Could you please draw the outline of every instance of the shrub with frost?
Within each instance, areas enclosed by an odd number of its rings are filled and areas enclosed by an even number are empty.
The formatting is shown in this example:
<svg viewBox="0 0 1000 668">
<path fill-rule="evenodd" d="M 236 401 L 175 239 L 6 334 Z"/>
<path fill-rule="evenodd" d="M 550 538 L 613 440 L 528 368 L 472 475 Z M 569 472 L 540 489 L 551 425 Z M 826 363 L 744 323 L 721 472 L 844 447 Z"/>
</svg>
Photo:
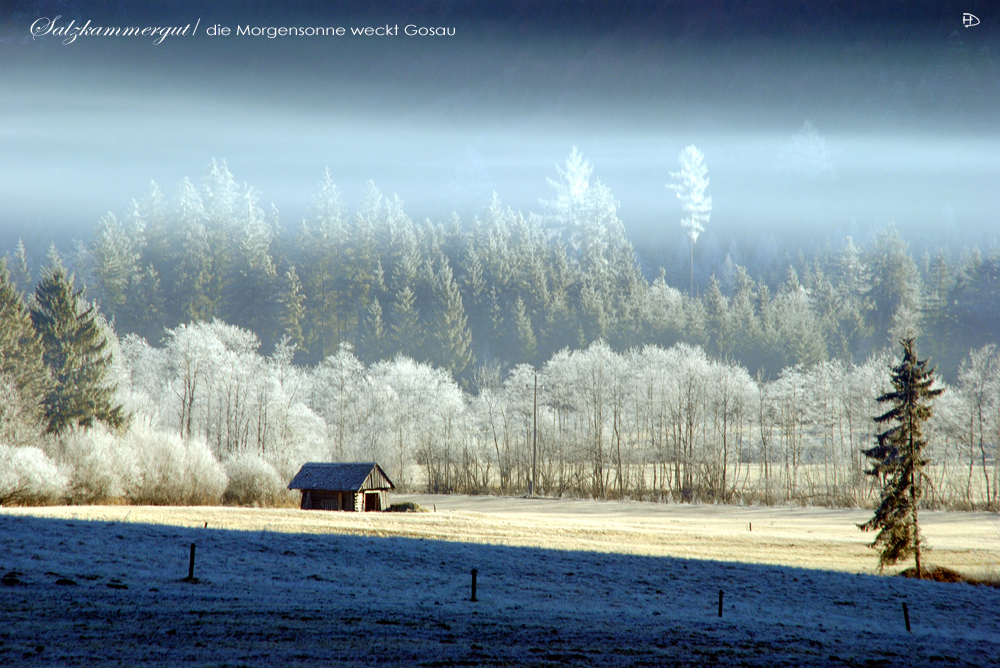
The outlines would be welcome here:
<svg viewBox="0 0 1000 668">
<path fill-rule="evenodd" d="M 219 503 L 228 483 L 225 472 L 203 439 L 182 439 L 178 434 L 159 431 L 143 426 L 134 428 L 125 438 L 126 444 L 135 454 L 137 475 L 126 494 L 131 503 L 157 505 L 207 505 Z"/>
<path fill-rule="evenodd" d="M 224 464 L 229 483 L 222 500 L 228 504 L 250 506 L 262 506 L 289 505 L 291 497 L 287 488 L 287 481 L 283 479 L 272 465 L 259 455 L 248 453 L 239 453 L 226 460 Z"/>
<path fill-rule="evenodd" d="M 68 481 L 58 468 L 41 449 L 34 447 L 13 447 L 6 445 L 0 445 L 0 505 L 44 505 L 58 502 L 66 491 Z"/>
<path fill-rule="evenodd" d="M 69 477 L 69 499 L 75 503 L 98 503 L 123 499 L 139 478 L 139 471 L 136 453 L 120 435 L 98 423 L 90 428 L 73 427 L 60 436 L 58 461 Z"/>
</svg>

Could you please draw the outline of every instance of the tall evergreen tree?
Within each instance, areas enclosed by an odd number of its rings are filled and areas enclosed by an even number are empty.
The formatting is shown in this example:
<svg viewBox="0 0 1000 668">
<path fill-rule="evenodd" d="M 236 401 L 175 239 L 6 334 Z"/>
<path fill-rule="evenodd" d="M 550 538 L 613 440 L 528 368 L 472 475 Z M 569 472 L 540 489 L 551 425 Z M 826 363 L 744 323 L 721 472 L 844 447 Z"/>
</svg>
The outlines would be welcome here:
<svg viewBox="0 0 1000 668">
<path fill-rule="evenodd" d="M 41 343 L 19 291 L 9 275 L 5 259 L 0 257 L 0 380 L 5 378 L 13 385 L 16 405 L 0 406 L 0 424 L 8 416 L 24 425 L 37 423 L 41 416 L 41 405 L 42 399 L 49 386 L 49 378 L 43 360 Z M 9 435 L 11 430 L 4 423 L 0 425 L 0 435 Z"/>
<path fill-rule="evenodd" d="M 112 400 L 116 387 L 106 379 L 112 361 L 108 348 L 109 332 L 95 305 L 87 303 L 81 296 L 82 290 L 74 291 L 72 277 L 56 258 L 36 288 L 30 311 L 31 320 L 43 346 L 43 360 L 51 375 L 52 385 L 43 400 L 47 433 L 59 433 L 73 425 L 91 426 L 96 419 L 118 428 L 125 422 L 122 406 L 113 405 Z"/>
<path fill-rule="evenodd" d="M 471 336 L 459 286 L 446 259 L 443 259 L 440 270 L 435 278 L 434 285 L 436 307 L 430 315 L 431 321 L 428 328 L 428 357 L 435 365 L 447 369 L 454 377 L 461 376 L 474 360 L 471 350 Z"/>
<path fill-rule="evenodd" d="M 415 304 L 415 293 L 407 284 L 398 293 L 392 305 L 391 318 L 391 341 L 397 351 L 412 357 L 418 356 L 422 348 L 425 334 L 420 326 L 419 312 Z"/>
<path fill-rule="evenodd" d="M 922 426 L 931 418 L 931 400 L 942 393 L 943 389 L 935 388 L 935 371 L 927 368 L 927 360 L 918 360 L 913 338 L 901 340 L 904 352 L 902 363 L 891 368 L 893 390 L 878 397 L 878 402 L 892 404 L 890 409 L 874 419 L 877 424 L 892 424 L 889 428 L 876 435 L 877 446 L 863 451 L 873 465 L 867 473 L 877 477 L 882 483 L 881 499 L 872 519 L 859 526 L 863 531 L 880 530 L 871 546 L 880 551 L 879 562 L 880 569 L 913 555 L 918 579 L 922 576 L 921 547 L 918 519 L 918 506 L 923 490 L 925 475 L 923 471 L 928 462 L 922 456 L 927 442 Z"/>
<path fill-rule="evenodd" d="M 341 323 L 347 308 L 363 302 L 361 298 L 351 301 L 349 291 L 358 289 L 359 278 L 346 217 L 346 207 L 341 199 L 339 191 L 327 169 L 320 184 L 320 192 L 314 199 L 311 219 L 303 221 L 298 240 L 300 270 L 303 284 L 304 306 L 303 335 L 312 360 L 318 361 L 335 352 L 340 341 Z"/>
<path fill-rule="evenodd" d="M 12 284 L 20 295 L 23 297 L 33 284 L 33 280 L 25 246 L 22 239 L 19 239 L 12 259 L 12 263 L 8 268 L 10 271 L 10 279 Z"/>
<path fill-rule="evenodd" d="M 177 232 L 176 255 L 170 263 L 173 269 L 167 301 L 174 307 L 168 320 L 178 322 L 209 320 L 215 315 L 216 300 L 211 293 L 212 276 L 215 270 L 212 265 L 211 235 L 205 224 L 207 217 L 203 201 L 195 186 L 187 179 L 183 180 L 176 206 Z"/>
<path fill-rule="evenodd" d="M 690 244 L 690 288 L 689 297 L 693 297 L 693 248 L 710 217 L 712 206 L 711 197 L 705 197 L 705 191 L 709 184 L 703 153 L 692 144 L 679 153 L 678 159 L 682 168 L 680 172 L 671 172 L 670 176 L 677 181 L 672 184 L 667 184 L 667 188 L 675 191 L 682 204 L 682 208 L 686 216 L 680 223 L 687 233 Z"/>
<path fill-rule="evenodd" d="M 733 323 L 733 315 L 729 301 L 722 292 L 719 282 L 713 273 L 710 279 L 709 288 L 705 296 L 705 300 L 708 322 L 708 351 L 720 358 L 725 358 L 733 353 L 733 341 L 736 333 Z"/>
<path fill-rule="evenodd" d="M 515 361 L 523 363 L 535 363 L 537 355 L 537 342 L 529 315 L 522 299 L 518 297 L 514 304 L 514 311 L 512 320 L 513 328 L 513 340 L 516 345 L 515 352 Z"/>
<path fill-rule="evenodd" d="M 109 212 L 99 223 L 95 231 L 95 239 L 91 246 L 95 264 L 94 271 L 98 279 L 105 309 L 115 315 L 125 307 L 129 294 L 130 284 L 137 280 L 137 275 L 141 275 L 139 269 L 140 249 L 134 234 L 130 234 L 113 213 Z"/>
<path fill-rule="evenodd" d="M 281 305 L 281 313 L 279 325 L 285 336 L 289 337 L 299 348 L 304 347 L 304 341 L 302 325 L 305 315 L 303 288 L 295 267 L 291 266 L 285 273 L 279 297 Z"/>
<path fill-rule="evenodd" d="M 139 213 L 133 213 L 128 228 L 110 212 L 100 221 L 95 232 L 95 239 L 91 247 L 91 256 L 94 262 L 93 273 L 99 300 L 104 310 L 113 320 L 118 331 L 128 333 L 137 333 L 147 337 L 154 337 L 162 333 L 163 324 L 159 274 L 152 264 L 143 265 L 142 260 L 145 247 L 145 221 Z M 139 204 L 133 203 L 138 212 Z"/>
<path fill-rule="evenodd" d="M 895 340 L 893 334 L 900 333 L 908 337 L 918 328 L 922 286 L 916 262 L 908 254 L 908 246 L 893 225 L 878 233 L 874 247 L 866 253 L 868 286 L 864 296 L 870 305 L 868 313 L 871 328 L 874 334 L 874 345 L 878 348 L 883 342 Z"/>
<path fill-rule="evenodd" d="M 362 322 L 360 354 L 364 359 L 370 362 L 380 361 L 386 355 L 387 341 L 388 336 L 385 327 L 382 308 L 379 300 L 376 296 L 372 301 Z"/>
</svg>

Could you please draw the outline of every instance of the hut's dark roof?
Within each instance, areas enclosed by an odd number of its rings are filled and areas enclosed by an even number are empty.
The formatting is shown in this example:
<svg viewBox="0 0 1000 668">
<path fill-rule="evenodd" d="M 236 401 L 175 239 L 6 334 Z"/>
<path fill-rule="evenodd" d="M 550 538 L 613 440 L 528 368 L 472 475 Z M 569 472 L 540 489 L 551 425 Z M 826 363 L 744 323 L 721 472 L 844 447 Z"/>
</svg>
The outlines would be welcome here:
<svg viewBox="0 0 1000 668">
<path fill-rule="evenodd" d="M 319 463 L 311 462 L 305 464 L 288 485 L 288 489 L 313 490 L 351 491 L 357 492 L 363 489 L 394 489 L 394 485 L 376 463 Z"/>
</svg>

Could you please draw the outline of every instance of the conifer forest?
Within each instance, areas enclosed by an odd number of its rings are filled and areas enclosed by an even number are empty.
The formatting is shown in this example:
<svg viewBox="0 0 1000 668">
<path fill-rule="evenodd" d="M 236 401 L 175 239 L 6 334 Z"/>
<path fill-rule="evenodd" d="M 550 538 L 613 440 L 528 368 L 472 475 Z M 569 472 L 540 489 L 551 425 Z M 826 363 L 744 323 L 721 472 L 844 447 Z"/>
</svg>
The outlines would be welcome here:
<svg viewBox="0 0 1000 668">
<path fill-rule="evenodd" d="M 210 162 L 202 176 L 138 194 L 128 210 L 107 214 L 70 249 L 9 247 L 0 274 L 2 377 L 0 409 L 0 501 L 6 503 L 89 502 L 119 499 L 136 503 L 288 503 L 285 486 L 304 461 L 378 461 L 400 489 L 419 491 L 573 496 L 734 503 L 870 506 L 879 496 L 863 451 L 871 448 L 900 340 L 912 336 L 943 378 L 927 433 L 924 505 L 953 508 L 1000 508 L 1000 249 L 914 254 L 892 224 L 864 245 L 846 237 L 841 245 L 790 259 L 778 270 L 726 261 L 695 286 L 698 228 L 710 223 L 711 200 L 684 183 L 684 171 L 667 175 L 685 206 L 691 265 L 650 270 L 628 240 L 615 196 L 576 148 L 550 179 L 536 212 L 514 211 L 495 192 L 474 218 L 413 221 L 401 200 L 368 183 L 359 202 L 346 202 L 328 173 L 319 174 L 308 216 L 288 226 L 220 161 Z"/>
</svg>

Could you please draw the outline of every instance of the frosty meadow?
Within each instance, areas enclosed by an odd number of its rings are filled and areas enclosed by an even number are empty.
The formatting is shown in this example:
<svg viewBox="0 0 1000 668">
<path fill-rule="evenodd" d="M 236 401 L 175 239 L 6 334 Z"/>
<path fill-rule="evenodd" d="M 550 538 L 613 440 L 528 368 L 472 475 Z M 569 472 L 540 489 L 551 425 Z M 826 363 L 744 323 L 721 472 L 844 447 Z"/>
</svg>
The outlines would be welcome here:
<svg viewBox="0 0 1000 668">
<path fill-rule="evenodd" d="M 403 496 L 438 512 L 358 515 L 293 510 L 191 507 L 85 507 L 5 508 L 0 516 L 4 605 L 0 657 L 12 665 L 310 665 L 594 665 L 853 666 L 998 665 L 1000 643 L 1000 589 L 872 576 L 875 562 L 855 524 L 867 516 L 866 511 L 763 508 L 450 496 Z M 988 575 L 1000 556 L 1000 527 L 992 513 L 923 513 L 931 562 Z M 196 583 L 186 583 L 189 544 L 197 544 Z M 478 569 L 477 603 L 470 602 L 470 569 Z M 906 602 L 913 631 L 905 632 L 902 604 Z M 721 619 L 718 592 L 725 592 Z"/>
</svg>

